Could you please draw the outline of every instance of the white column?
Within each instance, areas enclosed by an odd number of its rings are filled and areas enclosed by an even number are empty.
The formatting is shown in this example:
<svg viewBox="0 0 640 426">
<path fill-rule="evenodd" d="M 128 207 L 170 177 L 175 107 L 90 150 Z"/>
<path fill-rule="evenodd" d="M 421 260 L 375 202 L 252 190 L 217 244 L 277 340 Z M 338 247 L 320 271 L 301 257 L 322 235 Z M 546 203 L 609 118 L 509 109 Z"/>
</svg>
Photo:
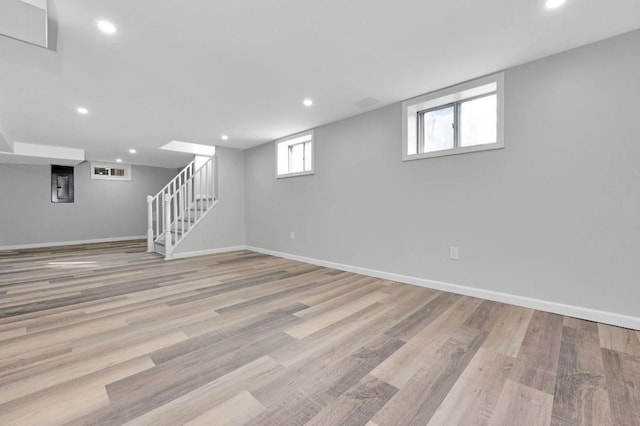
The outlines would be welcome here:
<svg viewBox="0 0 640 426">
<path fill-rule="evenodd" d="M 170 219 L 171 211 L 171 200 L 169 195 L 163 192 L 163 197 L 164 213 L 163 211 L 165 238 L 165 259 L 170 260 L 172 257 L 172 238 L 170 226 L 171 224 L 171 217 Z"/>
<path fill-rule="evenodd" d="M 153 220 L 153 205 L 152 207 L 153 200 L 153 196 L 147 195 L 147 217 L 148 221 L 147 234 L 147 252 L 154 252 L 154 243 Z"/>
</svg>

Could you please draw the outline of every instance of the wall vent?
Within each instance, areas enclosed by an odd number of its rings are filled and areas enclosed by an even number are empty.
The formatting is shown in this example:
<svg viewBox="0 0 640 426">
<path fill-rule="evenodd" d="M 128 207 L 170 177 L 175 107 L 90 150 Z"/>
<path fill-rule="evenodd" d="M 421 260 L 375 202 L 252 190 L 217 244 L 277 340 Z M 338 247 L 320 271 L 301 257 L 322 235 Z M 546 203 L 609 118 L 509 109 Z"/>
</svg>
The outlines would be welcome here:
<svg viewBox="0 0 640 426">
<path fill-rule="evenodd" d="M 376 99 L 372 97 L 368 97 L 353 103 L 356 107 L 363 109 L 369 108 L 379 103 L 379 100 Z"/>
</svg>

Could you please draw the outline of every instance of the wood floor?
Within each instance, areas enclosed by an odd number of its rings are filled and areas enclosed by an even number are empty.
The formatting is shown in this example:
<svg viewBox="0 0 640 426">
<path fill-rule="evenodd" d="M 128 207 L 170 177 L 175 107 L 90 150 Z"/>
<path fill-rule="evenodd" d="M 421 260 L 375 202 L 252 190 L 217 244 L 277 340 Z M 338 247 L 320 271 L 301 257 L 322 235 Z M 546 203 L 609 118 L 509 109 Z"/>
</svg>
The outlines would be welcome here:
<svg viewBox="0 0 640 426">
<path fill-rule="evenodd" d="M 143 241 L 0 253 L 0 425 L 109 424 L 153 425 L 458 425 L 640 425 L 640 336 L 638 332 L 552 314 L 377 279 L 248 252 L 238 252 L 167 262 L 145 250 Z"/>
</svg>

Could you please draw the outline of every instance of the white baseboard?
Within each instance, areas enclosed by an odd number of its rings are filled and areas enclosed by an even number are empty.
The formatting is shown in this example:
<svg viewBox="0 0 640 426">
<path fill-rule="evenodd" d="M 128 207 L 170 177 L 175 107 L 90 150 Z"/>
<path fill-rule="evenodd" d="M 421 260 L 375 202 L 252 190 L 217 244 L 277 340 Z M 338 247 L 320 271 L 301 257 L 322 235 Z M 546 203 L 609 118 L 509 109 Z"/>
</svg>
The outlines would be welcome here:
<svg viewBox="0 0 640 426">
<path fill-rule="evenodd" d="M 13 250 L 37 248 L 56 247 L 60 246 L 77 245 L 97 243 L 114 242 L 131 240 L 135 240 L 146 239 L 146 235 L 139 235 L 137 236 L 133 236 L 119 237 L 72 241 L 55 242 L 51 242 L 30 244 L 7 246 L 0 246 L 0 251 Z"/>
<path fill-rule="evenodd" d="M 640 330 L 640 318 L 604 311 L 516 295 L 454 284 L 410 276 L 386 272 L 328 261 L 315 259 L 246 245 L 243 249 L 265 254 L 316 265 L 374 277 L 448 292 L 490 300 L 578 318 L 632 329 Z"/>
<path fill-rule="evenodd" d="M 180 259 L 200 256 L 238 251 L 247 249 L 247 247 L 243 245 L 238 245 L 240 246 L 235 246 L 195 251 L 177 253 L 173 252 L 172 259 Z"/>
</svg>

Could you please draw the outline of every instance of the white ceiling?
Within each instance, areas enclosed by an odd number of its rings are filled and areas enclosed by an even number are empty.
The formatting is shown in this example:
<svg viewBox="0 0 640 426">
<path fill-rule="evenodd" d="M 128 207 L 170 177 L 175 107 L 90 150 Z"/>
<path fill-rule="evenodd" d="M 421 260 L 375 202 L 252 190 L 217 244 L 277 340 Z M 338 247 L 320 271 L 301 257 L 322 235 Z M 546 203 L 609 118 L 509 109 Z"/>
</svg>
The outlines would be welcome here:
<svg viewBox="0 0 640 426">
<path fill-rule="evenodd" d="M 371 109 L 621 33 L 640 28 L 640 0 L 568 0 L 564 7 L 546 11 L 543 0 L 237 0 L 223 1 L 201 0 L 49 0 L 49 12 L 57 23 L 57 37 L 48 50 L 0 36 L 0 126 L 12 141 L 85 149 L 88 160 L 112 161 L 118 156 L 131 163 L 177 167 L 185 163 L 187 156 L 157 149 L 172 140 L 245 148 L 366 111 L 352 104 L 370 96 L 380 101 Z M 97 31 L 96 19 L 110 19 L 119 29 L 113 37 Z M 302 99 L 309 97 L 316 103 L 310 108 L 302 107 Z M 74 110 L 83 105 L 91 111 L 83 117 Z M 136 148 L 139 154 L 129 155 L 128 148 Z M 229 141 L 219 140 L 222 134 L 229 134 Z"/>
</svg>

